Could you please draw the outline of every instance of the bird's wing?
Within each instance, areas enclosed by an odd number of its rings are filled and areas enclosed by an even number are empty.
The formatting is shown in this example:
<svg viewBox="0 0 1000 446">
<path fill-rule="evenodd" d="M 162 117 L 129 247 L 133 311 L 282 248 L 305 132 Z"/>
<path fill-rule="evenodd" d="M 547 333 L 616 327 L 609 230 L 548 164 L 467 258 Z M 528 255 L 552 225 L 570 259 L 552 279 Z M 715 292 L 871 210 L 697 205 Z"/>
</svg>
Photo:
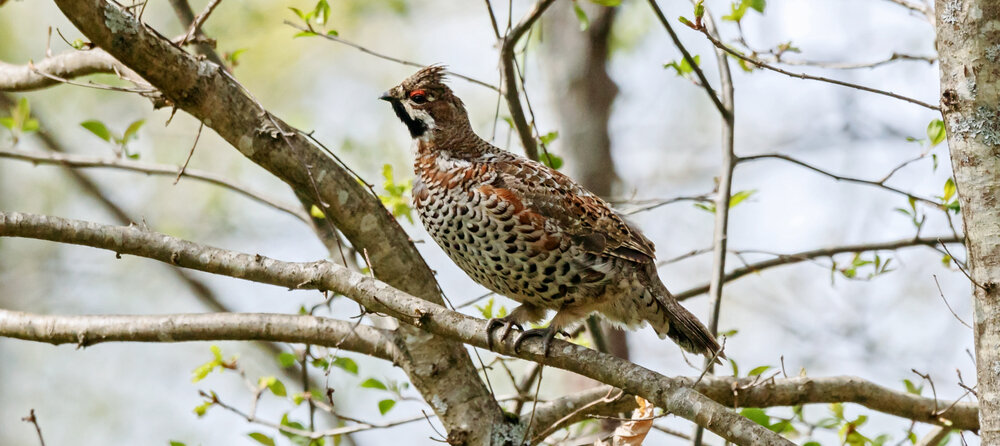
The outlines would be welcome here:
<svg viewBox="0 0 1000 446">
<path fill-rule="evenodd" d="M 510 155 L 493 162 L 491 167 L 497 174 L 492 186 L 510 198 L 518 200 L 526 217 L 542 223 L 548 233 L 553 229 L 567 235 L 585 250 L 596 254 L 618 257 L 641 263 L 651 263 L 656 255 L 654 245 L 642 233 L 614 211 L 606 201 L 588 191 L 565 175 L 539 163 Z"/>
</svg>

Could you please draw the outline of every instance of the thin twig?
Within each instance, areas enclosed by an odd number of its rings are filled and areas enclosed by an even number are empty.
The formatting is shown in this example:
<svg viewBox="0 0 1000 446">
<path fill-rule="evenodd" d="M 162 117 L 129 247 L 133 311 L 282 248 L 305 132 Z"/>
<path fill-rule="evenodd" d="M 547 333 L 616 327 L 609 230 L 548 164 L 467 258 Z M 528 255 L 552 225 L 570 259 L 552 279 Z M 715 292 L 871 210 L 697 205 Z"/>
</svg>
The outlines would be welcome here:
<svg viewBox="0 0 1000 446">
<path fill-rule="evenodd" d="M 179 47 L 183 47 L 189 41 L 198 33 L 201 27 L 221 1 L 222 0 L 211 0 L 202 13 L 195 17 L 184 36 L 178 44 Z"/>
<path fill-rule="evenodd" d="M 362 52 L 381 59 L 412 67 L 421 68 L 427 67 L 428 65 L 402 59 L 386 55 L 367 48 L 363 46 L 333 35 L 316 33 L 317 36 L 354 48 Z M 451 76 L 465 80 L 471 83 L 485 87 L 495 91 L 501 91 L 498 87 L 483 81 L 448 70 L 447 74 Z M 283 23 L 293 28 L 308 32 L 315 32 L 315 31 L 298 25 L 289 21 L 284 21 Z"/>
<path fill-rule="evenodd" d="M 199 127 L 195 138 L 189 153 L 182 166 L 178 172 L 173 184 L 176 185 L 184 174 L 187 167 L 192 157 L 196 147 L 200 138 L 201 133 L 204 126 L 204 122 L 199 121 Z"/>
<path fill-rule="evenodd" d="M 692 68 L 706 92 L 721 115 L 725 117 L 731 113 L 725 106 L 717 93 L 714 91 L 700 67 L 681 42 L 678 36 L 670 24 L 657 4 L 655 0 L 649 0 L 650 5 L 662 25 L 669 34 L 674 44 L 682 54 L 683 58 Z"/>
<path fill-rule="evenodd" d="M 32 423 L 34 426 L 41 446 L 45 446 L 45 444 L 40 427 L 38 423 L 37 417 L 36 417 L 34 408 L 31 408 L 28 416 L 21 419 L 23 421 Z"/>
<path fill-rule="evenodd" d="M 724 279 L 728 282 L 752 273 L 758 273 L 764 270 L 778 266 L 797 263 L 821 257 L 830 257 L 839 253 L 891 250 L 907 247 L 920 246 L 934 246 L 938 244 L 957 243 L 963 243 L 962 238 L 948 237 L 922 237 L 883 242 L 839 246 L 828 248 L 813 249 L 791 254 L 779 255 L 775 258 L 748 265 L 729 272 Z M 709 285 L 705 284 L 675 294 L 676 299 L 681 300 L 702 294 L 708 291 Z"/>
<path fill-rule="evenodd" d="M 964 325 L 970 329 L 973 329 L 973 327 L 960 318 L 955 311 L 954 311 L 945 297 L 937 277 L 936 275 L 931 275 L 934 279 L 936 285 L 940 296 L 948 309 L 951 313 L 960 323 Z"/>
<path fill-rule="evenodd" d="M 718 39 L 712 36 L 704 30 L 702 30 L 703 34 L 718 48 L 739 59 L 752 64 L 758 67 L 796 78 L 824 82 L 855 89 L 894 98 L 918 105 L 936 111 L 940 111 L 940 108 L 931 104 L 891 92 L 861 85 L 828 78 L 800 73 L 791 72 L 768 64 L 754 58 L 746 56 L 730 48 Z"/>
<path fill-rule="evenodd" d="M 521 440 L 521 444 L 524 444 L 530 434 L 532 425 L 534 421 L 535 414 L 538 404 L 538 393 L 539 395 L 542 379 L 542 373 L 544 366 L 540 366 L 538 370 L 538 378 L 537 380 L 535 394 L 531 412 L 528 423 L 525 429 L 524 435 Z"/>
<path fill-rule="evenodd" d="M 778 153 L 770 153 L 739 157 L 737 161 L 740 163 L 764 159 L 780 159 L 816 172 L 839 181 L 851 182 L 861 184 L 878 187 L 930 205 L 936 208 L 942 207 L 942 204 L 934 200 L 918 196 L 894 187 L 884 184 L 888 178 L 877 181 L 839 175 L 827 171 L 823 169 L 799 160 L 790 156 Z"/>
<path fill-rule="evenodd" d="M 56 154 L 45 154 L 16 151 L 0 150 L 0 158 L 7 158 L 41 164 L 61 165 L 77 168 L 115 168 L 154 175 L 177 176 L 178 168 L 174 166 L 147 163 L 115 158 L 101 158 L 60 153 Z M 266 196 L 258 192 L 251 191 L 248 187 L 231 181 L 217 174 L 199 170 L 189 169 L 183 172 L 183 176 L 213 184 L 228 189 L 293 216 L 304 222 L 308 222 L 308 218 L 303 211 L 293 206 L 283 204 L 278 200 Z"/>
<path fill-rule="evenodd" d="M 517 83 L 518 79 L 514 49 L 521 38 L 541 16 L 555 0 L 539 0 L 519 22 L 507 32 L 502 41 L 500 53 L 500 62 L 503 84 L 502 93 L 506 100 L 511 117 L 527 157 L 533 160 L 538 160 L 537 144 L 530 126 L 527 121 L 521 102 Z"/>
</svg>

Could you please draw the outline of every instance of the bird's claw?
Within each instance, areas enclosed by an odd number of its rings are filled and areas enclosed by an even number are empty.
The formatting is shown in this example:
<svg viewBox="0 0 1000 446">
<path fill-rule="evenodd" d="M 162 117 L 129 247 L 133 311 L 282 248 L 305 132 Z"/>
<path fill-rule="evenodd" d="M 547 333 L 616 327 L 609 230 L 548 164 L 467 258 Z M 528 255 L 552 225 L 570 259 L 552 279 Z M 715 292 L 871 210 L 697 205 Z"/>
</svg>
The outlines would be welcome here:
<svg viewBox="0 0 1000 446">
<path fill-rule="evenodd" d="M 504 317 L 502 318 L 492 318 L 488 320 L 488 323 L 486 328 L 487 340 L 489 350 L 494 351 L 494 347 L 492 335 L 493 331 L 502 326 L 504 328 L 498 340 L 502 343 L 510 332 L 512 327 L 516 327 L 520 330 L 524 330 L 522 326 L 509 317 Z"/>
<path fill-rule="evenodd" d="M 538 336 L 542 337 L 544 356 L 548 356 L 551 342 L 557 333 L 563 332 L 560 330 L 554 330 L 550 328 L 537 328 L 523 331 L 515 340 L 513 348 L 515 353 L 519 353 L 520 347 L 525 340 L 529 338 Z"/>
</svg>

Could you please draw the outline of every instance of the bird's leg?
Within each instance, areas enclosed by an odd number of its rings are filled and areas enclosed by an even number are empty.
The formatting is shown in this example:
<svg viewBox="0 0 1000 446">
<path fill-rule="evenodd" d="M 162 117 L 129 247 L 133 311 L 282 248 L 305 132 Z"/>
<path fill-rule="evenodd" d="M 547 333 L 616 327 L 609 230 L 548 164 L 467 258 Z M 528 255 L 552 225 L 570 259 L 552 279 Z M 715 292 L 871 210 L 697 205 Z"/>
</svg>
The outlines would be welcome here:
<svg viewBox="0 0 1000 446">
<path fill-rule="evenodd" d="M 488 347 L 491 351 L 494 350 L 492 334 L 496 329 L 502 326 L 503 330 L 499 338 L 499 342 L 503 342 L 513 327 L 523 330 L 522 324 L 538 321 L 544 317 L 544 309 L 528 304 L 522 304 L 516 308 L 507 316 L 500 318 L 491 318 L 488 322 L 486 330 Z"/>
<path fill-rule="evenodd" d="M 518 353 L 521 345 L 526 339 L 538 336 L 542 337 L 544 355 L 548 356 L 551 342 L 555 335 L 560 333 L 568 337 L 569 335 L 565 330 L 571 323 L 580 319 L 586 315 L 582 309 L 578 307 L 570 307 L 566 306 L 559 310 L 550 322 L 548 326 L 549 327 L 525 330 L 517 338 L 513 346 L 515 353 Z"/>
</svg>

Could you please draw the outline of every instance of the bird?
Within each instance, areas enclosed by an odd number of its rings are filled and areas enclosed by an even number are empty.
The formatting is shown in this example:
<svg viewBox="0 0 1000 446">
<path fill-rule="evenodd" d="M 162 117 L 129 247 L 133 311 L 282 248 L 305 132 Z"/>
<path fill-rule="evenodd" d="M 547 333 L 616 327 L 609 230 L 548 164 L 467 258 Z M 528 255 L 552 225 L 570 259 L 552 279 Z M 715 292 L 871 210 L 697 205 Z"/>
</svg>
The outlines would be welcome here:
<svg viewBox="0 0 1000 446">
<path fill-rule="evenodd" d="M 725 357 L 714 335 L 672 296 L 657 275 L 654 244 L 605 201 L 559 171 L 494 146 L 474 133 L 463 101 L 445 84 L 446 68 L 437 64 L 421 69 L 381 95 L 409 131 L 415 151 L 412 204 L 428 234 L 461 269 L 482 286 L 521 304 L 504 317 L 490 319 L 485 330 L 489 348 L 493 351 L 493 333 L 501 327 L 500 342 L 516 327 L 520 332 L 513 345 L 516 353 L 525 340 L 540 336 L 546 356 L 553 337 L 594 313 L 615 325 L 633 329 L 649 323 L 661 339 L 667 336 L 684 350 L 716 360 Z M 523 329 L 525 325 L 542 321 L 550 309 L 556 311 L 546 328 Z"/>
</svg>

